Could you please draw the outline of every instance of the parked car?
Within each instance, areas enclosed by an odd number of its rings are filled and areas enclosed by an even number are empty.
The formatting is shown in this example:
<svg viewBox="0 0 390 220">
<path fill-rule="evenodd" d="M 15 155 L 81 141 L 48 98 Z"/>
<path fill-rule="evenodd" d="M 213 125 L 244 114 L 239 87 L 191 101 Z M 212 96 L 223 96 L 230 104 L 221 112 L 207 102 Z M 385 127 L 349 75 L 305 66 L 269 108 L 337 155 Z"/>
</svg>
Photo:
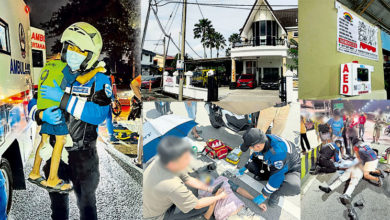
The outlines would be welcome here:
<svg viewBox="0 0 390 220">
<path fill-rule="evenodd" d="M 239 76 L 237 80 L 237 88 L 251 88 L 253 89 L 257 87 L 256 82 L 255 75 L 251 74 L 243 74 Z"/>
<path fill-rule="evenodd" d="M 142 80 L 141 87 L 143 89 L 148 89 L 150 85 L 150 83 L 152 88 L 160 87 L 162 78 L 160 77 L 162 76 L 142 76 Z"/>
</svg>

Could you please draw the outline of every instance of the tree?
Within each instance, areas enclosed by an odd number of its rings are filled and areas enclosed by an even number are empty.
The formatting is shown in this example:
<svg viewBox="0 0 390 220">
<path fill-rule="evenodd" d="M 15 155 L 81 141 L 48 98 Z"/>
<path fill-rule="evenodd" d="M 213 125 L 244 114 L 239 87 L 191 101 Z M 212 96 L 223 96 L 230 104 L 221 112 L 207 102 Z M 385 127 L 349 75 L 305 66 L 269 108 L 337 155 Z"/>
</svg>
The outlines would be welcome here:
<svg viewBox="0 0 390 220">
<path fill-rule="evenodd" d="M 224 49 L 226 45 L 226 40 L 222 34 L 218 32 L 216 32 L 214 36 L 215 46 L 215 47 L 217 51 L 217 59 L 219 56 L 219 51 L 220 49 Z"/>
<path fill-rule="evenodd" d="M 69 0 L 67 4 L 59 8 L 58 11 L 54 12 L 50 20 L 42 24 L 42 25 L 46 32 L 46 36 L 50 38 L 57 38 L 55 44 L 52 48 L 52 53 L 57 53 L 61 51 L 62 45 L 58 39 L 67 27 L 76 22 L 80 22 L 81 21 L 89 23 L 97 28 L 101 34 L 103 39 L 103 47 L 102 52 L 114 62 L 121 61 L 123 57 L 129 57 L 128 66 L 139 62 L 140 57 L 138 51 L 140 50 L 138 40 L 140 20 L 139 12 L 135 3 L 134 2 L 125 0 Z"/>
<path fill-rule="evenodd" d="M 210 20 L 206 19 L 200 19 L 198 23 L 194 25 L 194 29 L 193 30 L 194 34 L 194 38 L 196 39 L 200 38 L 203 46 L 204 52 L 204 58 L 207 58 L 206 51 L 207 39 L 209 36 L 212 31 L 213 33 L 213 27 Z"/>
<path fill-rule="evenodd" d="M 215 42 L 216 36 L 216 32 L 214 28 L 211 30 L 210 30 L 206 38 L 206 41 L 205 46 L 210 49 L 210 58 L 212 58 L 212 49 L 215 48 L 216 44 L 216 40 Z"/>
<path fill-rule="evenodd" d="M 293 39 L 290 39 L 290 46 L 288 50 L 288 55 L 292 57 L 293 62 L 294 63 L 287 66 L 291 69 L 298 69 L 298 42 Z"/>
<path fill-rule="evenodd" d="M 234 33 L 232 34 L 231 34 L 229 38 L 228 39 L 228 40 L 233 47 L 234 43 L 236 43 L 241 42 L 241 38 L 239 34 L 238 33 Z"/>
</svg>

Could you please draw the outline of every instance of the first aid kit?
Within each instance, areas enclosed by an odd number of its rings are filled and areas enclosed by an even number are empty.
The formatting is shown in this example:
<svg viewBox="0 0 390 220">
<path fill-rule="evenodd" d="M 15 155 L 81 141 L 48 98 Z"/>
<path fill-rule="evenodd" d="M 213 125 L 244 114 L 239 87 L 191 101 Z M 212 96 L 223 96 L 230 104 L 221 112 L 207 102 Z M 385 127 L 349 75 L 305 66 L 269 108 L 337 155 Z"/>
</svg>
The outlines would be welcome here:
<svg viewBox="0 0 390 220">
<path fill-rule="evenodd" d="M 210 139 L 207 143 L 206 141 L 206 145 L 202 152 L 206 155 L 210 157 L 212 159 L 224 159 L 232 149 L 230 146 L 225 145 L 222 141 L 215 139 Z"/>
</svg>

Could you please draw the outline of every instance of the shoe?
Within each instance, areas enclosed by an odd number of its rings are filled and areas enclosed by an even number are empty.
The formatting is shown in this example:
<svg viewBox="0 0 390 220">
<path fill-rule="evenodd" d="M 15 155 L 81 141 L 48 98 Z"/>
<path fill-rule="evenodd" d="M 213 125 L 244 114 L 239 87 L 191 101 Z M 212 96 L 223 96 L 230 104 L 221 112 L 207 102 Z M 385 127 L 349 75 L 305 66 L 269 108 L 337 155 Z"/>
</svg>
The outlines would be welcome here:
<svg viewBox="0 0 390 220">
<path fill-rule="evenodd" d="M 378 187 L 381 187 L 383 185 L 383 181 L 381 177 L 378 177 L 378 182 L 377 183 Z"/>
<path fill-rule="evenodd" d="M 319 168 L 318 164 L 314 170 L 310 170 L 309 173 L 312 175 L 316 175 L 320 173 L 320 166 Z"/>
<path fill-rule="evenodd" d="M 355 210 L 352 208 L 348 208 L 348 216 L 350 219 L 351 220 L 357 220 L 358 218 L 357 219 L 357 214 Z"/>
<path fill-rule="evenodd" d="M 319 186 L 319 189 L 324 192 L 326 193 L 330 193 L 331 191 L 332 190 L 328 187 Z"/>
<path fill-rule="evenodd" d="M 193 135 L 193 138 L 197 141 L 202 141 L 205 140 L 201 137 L 200 136 L 196 137 Z"/>
<path fill-rule="evenodd" d="M 278 205 L 279 201 L 279 197 L 275 198 L 270 198 L 268 201 L 269 208 L 270 207 L 276 207 Z"/>
<path fill-rule="evenodd" d="M 350 205 L 351 203 L 351 197 L 345 194 L 344 194 L 339 197 L 340 201 L 343 205 Z"/>
</svg>

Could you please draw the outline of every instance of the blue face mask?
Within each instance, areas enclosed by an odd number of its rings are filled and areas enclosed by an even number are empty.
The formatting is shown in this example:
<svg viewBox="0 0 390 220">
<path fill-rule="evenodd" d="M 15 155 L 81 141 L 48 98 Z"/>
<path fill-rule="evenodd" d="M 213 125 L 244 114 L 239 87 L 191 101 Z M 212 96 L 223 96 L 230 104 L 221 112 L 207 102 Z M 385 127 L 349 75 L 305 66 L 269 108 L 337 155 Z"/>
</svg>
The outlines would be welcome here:
<svg viewBox="0 0 390 220">
<path fill-rule="evenodd" d="M 74 51 L 68 50 L 66 53 L 66 61 L 68 65 L 73 72 L 79 70 L 81 65 L 86 58 L 87 57 L 83 55 Z"/>
</svg>

